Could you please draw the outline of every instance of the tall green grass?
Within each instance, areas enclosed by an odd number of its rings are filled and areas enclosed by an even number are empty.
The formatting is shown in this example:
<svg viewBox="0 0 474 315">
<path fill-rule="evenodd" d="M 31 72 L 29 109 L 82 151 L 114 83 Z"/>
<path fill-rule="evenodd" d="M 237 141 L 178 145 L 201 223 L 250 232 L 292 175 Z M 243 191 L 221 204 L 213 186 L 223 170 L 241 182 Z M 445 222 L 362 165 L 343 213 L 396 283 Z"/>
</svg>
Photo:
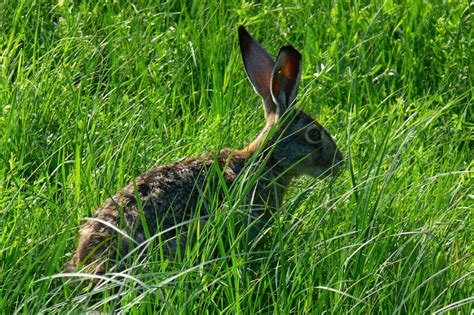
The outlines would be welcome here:
<svg viewBox="0 0 474 315">
<path fill-rule="evenodd" d="M 118 2 L 18 1 L 0 2 L 0 204 L 0 313 L 74 312 L 87 311 L 173 312 L 278 313 L 470 313 L 474 299 L 473 266 L 472 117 L 472 5 L 466 1 L 426 2 L 409 0 L 399 3 L 392 1 L 277 1 L 260 4 L 237 1 L 140 1 L 134 5 Z M 198 236 L 196 246 L 184 249 L 176 260 L 164 260 L 155 245 L 146 257 L 131 256 L 125 272 L 107 274 L 107 281 L 94 288 L 79 284 L 85 275 L 64 275 L 61 269 L 74 250 L 78 228 L 106 198 L 151 167 L 216 151 L 225 146 L 240 148 L 254 138 L 264 122 L 260 102 L 246 79 L 239 53 L 236 28 L 241 23 L 273 54 L 282 45 L 290 43 L 303 53 L 303 76 L 297 106 L 313 115 L 331 131 L 348 160 L 339 177 L 332 181 L 298 180 L 293 185 L 282 207 L 260 234 L 263 247 L 253 247 L 245 237 L 249 231 L 242 206 L 242 195 L 256 177 L 242 178 L 237 189 L 228 193 L 220 207 L 210 188 L 212 219 L 203 229 L 197 222 L 189 222 Z"/>
</svg>

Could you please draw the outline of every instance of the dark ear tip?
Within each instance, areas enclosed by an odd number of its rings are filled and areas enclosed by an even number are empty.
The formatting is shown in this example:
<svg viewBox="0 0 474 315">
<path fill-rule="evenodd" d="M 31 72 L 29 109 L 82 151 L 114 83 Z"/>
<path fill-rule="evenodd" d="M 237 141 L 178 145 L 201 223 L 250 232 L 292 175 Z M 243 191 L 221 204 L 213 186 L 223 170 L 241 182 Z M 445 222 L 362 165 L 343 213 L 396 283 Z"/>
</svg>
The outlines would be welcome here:
<svg viewBox="0 0 474 315">
<path fill-rule="evenodd" d="M 242 25 L 241 24 L 238 28 L 238 30 L 239 38 L 250 37 L 249 33 L 248 32 L 244 26 Z"/>
<path fill-rule="evenodd" d="M 290 45 L 285 45 L 280 48 L 280 50 L 279 54 L 283 52 L 289 55 L 291 55 L 300 59 L 302 58 L 302 56 L 300 52 L 297 49 Z"/>
</svg>

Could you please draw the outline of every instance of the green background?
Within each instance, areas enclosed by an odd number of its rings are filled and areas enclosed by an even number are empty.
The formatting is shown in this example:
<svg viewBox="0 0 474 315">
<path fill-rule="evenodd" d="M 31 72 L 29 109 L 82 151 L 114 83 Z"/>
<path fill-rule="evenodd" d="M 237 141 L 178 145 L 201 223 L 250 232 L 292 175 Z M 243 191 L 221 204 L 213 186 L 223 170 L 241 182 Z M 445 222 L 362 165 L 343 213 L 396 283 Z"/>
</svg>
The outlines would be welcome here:
<svg viewBox="0 0 474 315">
<path fill-rule="evenodd" d="M 473 269 L 472 114 L 472 8 L 467 1 L 280 1 L 255 3 L 231 0 L 227 1 L 139 1 L 132 4 L 119 1 L 1 1 L 0 8 L 0 308 L 2 313 L 113 311 L 150 312 L 299 313 L 394 313 L 453 312 L 470 313 L 474 299 Z M 63 275 L 61 270 L 76 245 L 78 228 L 106 198 L 149 168 L 217 151 L 223 147 L 243 147 L 257 135 L 264 122 L 260 101 L 247 81 L 238 48 L 237 27 L 242 24 L 275 56 L 280 46 L 291 43 L 303 54 L 303 76 L 296 105 L 318 119 L 337 139 L 338 145 L 348 159 L 341 174 L 333 181 L 319 181 L 303 178 L 294 183 L 267 237 L 267 250 L 256 259 L 246 253 L 235 224 L 239 196 L 232 196 L 206 230 L 201 243 L 178 260 L 163 260 L 155 252 L 125 275 L 105 275 L 111 280 L 97 289 L 79 284 L 84 275 Z"/>
</svg>

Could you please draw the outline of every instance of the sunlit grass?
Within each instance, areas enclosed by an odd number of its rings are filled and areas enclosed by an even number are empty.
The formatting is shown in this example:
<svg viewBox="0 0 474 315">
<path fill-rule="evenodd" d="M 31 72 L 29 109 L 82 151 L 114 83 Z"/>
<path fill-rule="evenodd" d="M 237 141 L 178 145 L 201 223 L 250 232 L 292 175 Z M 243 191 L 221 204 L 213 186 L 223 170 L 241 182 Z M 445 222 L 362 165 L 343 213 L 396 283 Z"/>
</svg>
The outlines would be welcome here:
<svg viewBox="0 0 474 315">
<path fill-rule="evenodd" d="M 472 124 L 471 8 L 467 0 L 436 4 L 407 0 L 403 4 L 375 1 L 294 2 L 255 4 L 233 1 L 143 2 L 134 5 L 117 2 L 87 3 L 11 1 L 0 4 L 0 205 L 0 308 L 3 313 L 73 312 L 86 311 L 177 312 L 276 313 L 397 313 L 470 312 L 474 299 L 473 269 Z M 207 207 L 214 209 L 206 227 L 189 221 L 197 240 L 195 247 L 184 249 L 175 260 L 163 260 L 157 240 L 149 242 L 147 256 L 133 255 L 124 260 L 125 271 L 111 270 L 96 288 L 80 282 L 91 275 L 61 273 L 76 244 L 78 228 L 105 199 L 149 168 L 194 156 L 216 153 L 222 147 L 242 147 L 257 135 L 264 122 L 260 101 L 246 79 L 239 53 L 236 28 L 241 23 L 273 54 L 282 45 L 290 43 L 303 53 L 303 77 L 297 105 L 318 119 L 337 139 L 338 145 L 348 159 L 341 174 L 334 180 L 317 181 L 305 178 L 294 182 L 283 205 L 252 243 L 247 240 L 256 222 L 248 221 L 242 203 L 243 192 L 258 178 L 250 174 L 221 202 L 210 185 Z"/>
</svg>

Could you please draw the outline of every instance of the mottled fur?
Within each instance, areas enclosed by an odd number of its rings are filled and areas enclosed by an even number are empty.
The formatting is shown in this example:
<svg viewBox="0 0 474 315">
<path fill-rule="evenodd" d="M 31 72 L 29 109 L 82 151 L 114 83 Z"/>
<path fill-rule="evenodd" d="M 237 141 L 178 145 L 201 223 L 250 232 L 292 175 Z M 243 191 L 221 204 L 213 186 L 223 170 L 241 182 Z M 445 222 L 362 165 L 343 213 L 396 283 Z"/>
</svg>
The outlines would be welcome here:
<svg viewBox="0 0 474 315">
<path fill-rule="evenodd" d="M 195 210 L 196 204 L 200 201 L 205 203 L 206 197 L 204 193 L 206 182 L 212 174 L 215 159 L 211 156 L 207 158 L 195 159 L 156 168 L 140 176 L 114 196 L 106 201 L 102 207 L 97 210 L 94 216 L 98 221 L 90 220 L 84 224 L 80 232 L 78 247 L 72 259 L 67 266 L 67 270 L 73 271 L 79 266 L 92 263 L 86 270 L 95 273 L 103 273 L 108 258 L 116 257 L 117 243 L 120 239 L 121 257 L 129 251 L 130 241 L 125 237 L 120 236 L 114 228 L 102 223 L 104 221 L 132 236 L 137 243 L 141 243 L 146 240 L 141 214 L 146 221 L 148 231 L 152 236 L 160 230 L 165 230 L 182 222 L 194 219 L 196 215 Z M 217 161 L 222 172 L 226 185 L 230 188 L 250 157 L 240 153 L 225 149 L 220 152 Z M 274 185 L 269 185 L 270 181 L 275 179 L 278 172 L 264 165 L 262 177 L 258 184 L 257 195 L 249 196 L 249 204 L 251 199 L 259 199 L 258 203 L 273 209 L 278 201 L 272 196 Z M 178 247 L 183 248 L 187 245 L 184 236 L 187 226 L 183 225 L 181 233 L 180 244 L 177 244 L 176 231 L 172 230 L 162 235 L 162 239 L 166 240 L 163 247 L 165 255 L 174 255 Z M 203 218 L 202 223 L 206 221 L 208 210 L 205 204 L 198 215 Z M 286 187 L 286 177 L 284 176 L 276 181 Z M 281 193 L 277 196 L 283 197 L 283 188 L 278 188 Z M 255 217 L 264 215 L 257 210 Z M 137 201 L 137 195 L 140 199 L 140 205 Z M 221 199 L 224 198 L 220 189 Z"/>
<path fill-rule="evenodd" d="M 188 244 L 183 232 L 179 236 L 173 226 L 194 219 L 198 214 L 204 224 L 209 210 L 206 206 L 206 197 L 204 193 L 206 185 L 216 188 L 220 201 L 224 199 L 222 189 L 218 189 L 217 179 L 214 172 L 216 168 L 221 171 L 227 188 L 232 189 L 234 183 L 244 168 L 248 167 L 251 161 L 263 161 L 256 186 L 246 198 L 246 202 L 257 217 L 267 220 L 271 215 L 271 209 L 275 209 L 281 204 L 284 194 L 292 179 L 304 174 L 316 177 L 338 172 L 343 157 L 331 137 L 321 125 L 306 114 L 295 109 L 289 109 L 295 97 L 301 73 L 300 64 L 301 55 L 291 46 L 283 46 L 275 63 L 242 26 L 239 31 L 241 49 L 248 76 L 255 89 L 264 99 L 266 125 L 256 139 L 243 150 L 223 149 L 217 157 L 198 158 L 153 169 L 139 177 L 114 196 L 106 201 L 96 212 L 93 219 L 86 222 L 80 232 L 77 250 L 66 268 L 71 271 L 86 266 L 84 270 L 95 273 L 105 273 L 107 260 L 128 253 L 132 241 L 140 244 L 147 239 L 143 222 L 145 222 L 149 235 L 168 230 L 162 237 L 165 254 L 173 256 L 178 247 L 183 248 Z M 200 213 L 196 214 L 196 205 L 202 201 Z M 130 239 L 117 232 L 117 228 L 130 236 Z M 312 134 L 313 140 L 309 136 L 310 129 L 317 129 Z M 186 231 L 187 226 L 183 224 L 181 232 Z M 273 128 L 278 119 L 281 124 Z M 272 136 L 267 135 L 274 129 Z"/>
</svg>

